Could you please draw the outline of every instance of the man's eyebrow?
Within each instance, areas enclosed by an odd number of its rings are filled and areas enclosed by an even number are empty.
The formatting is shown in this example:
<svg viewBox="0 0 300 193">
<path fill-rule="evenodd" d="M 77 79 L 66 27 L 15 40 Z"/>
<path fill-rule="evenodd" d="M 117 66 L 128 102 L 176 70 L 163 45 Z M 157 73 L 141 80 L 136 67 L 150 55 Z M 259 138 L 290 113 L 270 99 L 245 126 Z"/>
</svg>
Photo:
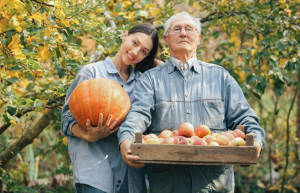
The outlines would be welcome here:
<svg viewBox="0 0 300 193">
<path fill-rule="evenodd" d="M 135 38 L 138 42 L 140 45 L 140 42 L 138 38 Z M 144 48 L 148 50 L 149 53 L 150 51 L 150 49 L 149 49 L 145 47 Z"/>
</svg>

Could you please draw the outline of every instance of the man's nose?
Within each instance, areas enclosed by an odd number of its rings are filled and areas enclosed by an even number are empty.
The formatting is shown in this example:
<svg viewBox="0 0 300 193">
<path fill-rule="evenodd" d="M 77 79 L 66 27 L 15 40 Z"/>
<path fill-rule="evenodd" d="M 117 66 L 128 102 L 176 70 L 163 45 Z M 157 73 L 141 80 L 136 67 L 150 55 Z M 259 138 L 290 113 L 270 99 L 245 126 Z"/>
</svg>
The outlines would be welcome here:
<svg viewBox="0 0 300 193">
<path fill-rule="evenodd" d="M 184 28 L 182 28 L 180 32 L 180 36 L 186 36 L 187 34 Z"/>
</svg>

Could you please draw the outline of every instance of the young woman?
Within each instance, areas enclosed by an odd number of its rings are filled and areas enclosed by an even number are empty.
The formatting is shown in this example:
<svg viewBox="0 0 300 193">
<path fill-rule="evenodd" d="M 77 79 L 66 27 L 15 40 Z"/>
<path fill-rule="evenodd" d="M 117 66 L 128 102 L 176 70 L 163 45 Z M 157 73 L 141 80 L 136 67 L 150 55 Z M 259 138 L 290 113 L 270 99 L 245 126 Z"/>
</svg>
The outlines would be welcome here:
<svg viewBox="0 0 300 193">
<path fill-rule="evenodd" d="M 106 78 L 114 80 L 122 86 L 128 94 L 132 102 L 133 99 L 132 92 L 137 78 L 139 77 L 141 73 L 156 66 L 154 60 L 158 47 L 158 34 L 155 28 L 149 24 L 142 23 L 135 26 L 123 34 L 123 42 L 117 54 L 112 58 L 108 57 L 103 61 L 86 65 L 82 67 L 69 89 L 66 96 L 66 102 L 62 111 L 62 124 L 61 129 L 63 134 L 68 137 L 68 147 L 72 163 L 73 169 L 74 187 L 77 193 L 83 192 L 92 193 L 110 193 L 114 192 L 125 193 L 141 193 L 146 192 L 144 173 L 142 168 L 132 168 L 124 163 L 119 151 L 117 134 L 116 129 L 112 129 L 118 120 L 111 120 L 111 116 L 104 125 L 101 124 L 103 115 L 99 114 L 99 125 L 96 127 L 91 126 L 88 119 L 87 122 L 88 131 L 84 130 L 77 122 L 71 114 L 69 110 L 69 98 L 72 92 L 80 82 L 94 78 Z M 135 64 L 135 69 L 130 65 Z"/>
</svg>

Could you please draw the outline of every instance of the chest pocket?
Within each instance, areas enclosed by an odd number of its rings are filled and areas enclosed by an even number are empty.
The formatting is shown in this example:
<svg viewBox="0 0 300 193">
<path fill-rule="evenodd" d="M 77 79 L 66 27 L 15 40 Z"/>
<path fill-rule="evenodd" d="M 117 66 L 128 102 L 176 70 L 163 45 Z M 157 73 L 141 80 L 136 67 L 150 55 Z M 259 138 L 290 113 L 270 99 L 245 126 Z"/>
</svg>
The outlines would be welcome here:
<svg viewBox="0 0 300 193">
<path fill-rule="evenodd" d="M 211 99 L 209 100 L 203 100 L 201 101 L 202 111 L 202 117 L 204 121 L 204 123 L 214 131 L 215 129 L 215 132 L 220 132 L 225 129 L 224 119 L 225 117 L 225 105 L 224 101 L 216 99 L 212 100 Z"/>
<path fill-rule="evenodd" d="M 151 128 L 152 132 L 159 133 L 164 130 L 168 129 L 172 130 L 174 127 L 174 112 L 173 104 L 172 102 L 160 101 L 154 105 L 154 110 L 152 113 L 152 123 Z"/>
</svg>

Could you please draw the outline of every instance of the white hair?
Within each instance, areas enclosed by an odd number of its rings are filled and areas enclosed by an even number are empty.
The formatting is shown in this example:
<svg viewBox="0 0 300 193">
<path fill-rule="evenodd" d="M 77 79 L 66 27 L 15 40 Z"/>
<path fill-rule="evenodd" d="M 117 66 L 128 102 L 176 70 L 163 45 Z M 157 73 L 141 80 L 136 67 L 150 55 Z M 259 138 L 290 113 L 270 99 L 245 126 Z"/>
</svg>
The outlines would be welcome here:
<svg viewBox="0 0 300 193">
<path fill-rule="evenodd" d="M 173 19 L 178 16 L 187 16 L 189 17 L 195 22 L 197 31 L 198 31 L 200 35 L 201 33 L 201 21 L 200 21 L 201 19 L 200 18 L 196 18 L 188 13 L 184 11 L 182 12 L 180 12 L 174 15 L 167 20 L 164 25 L 164 34 L 163 34 L 164 36 L 168 34 L 168 30 L 170 27 L 170 26 L 172 19 Z"/>
</svg>

